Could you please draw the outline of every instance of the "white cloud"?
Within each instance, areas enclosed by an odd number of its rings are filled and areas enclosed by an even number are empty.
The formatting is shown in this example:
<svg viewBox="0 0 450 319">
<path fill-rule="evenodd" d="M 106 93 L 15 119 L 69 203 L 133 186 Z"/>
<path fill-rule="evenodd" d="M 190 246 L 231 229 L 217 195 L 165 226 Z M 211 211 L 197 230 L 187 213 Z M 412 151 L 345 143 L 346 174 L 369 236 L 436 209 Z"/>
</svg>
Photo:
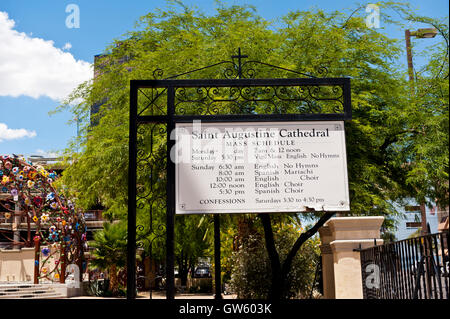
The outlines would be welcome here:
<svg viewBox="0 0 450 319">
<path fill-rule="evenodd" d="M 82 60 L 76 60 L 71 53 L 62 50 L 54 46 L 54 42 L 31 36 L 21 32 L 14 30 L 15 21 L 8 18 L 8 13 L 0 11 L 0 96 L 8 96 L 17 97 L 23 95 L 38 98 L 42 96 L 46 96 L 56 100 L 60 100 L 64 98 L 79 84 L 91 78 L 93 74 L 90 63 Z M 69 49 L 68 44 L 71 48 L 71 43 L 66 43 L 64 48 Z"/>
<path fill-rule="evenodd" d="M 63 50 L 69 50 L 73 47 L 72 46 L 70 42 L 69 42 L 65 43 L 65 44 L 62 49 Z"/>
<path fill-rule="evenodd" d="M 49 151 L 45 151 L 41 149 L 37 149 L 34 155 L 44 156 L 42 157 L 47 158 L 53 158 L 58 157 L 58 153 Z"/>
<path fill-rule="evenodd" d="M 4 123 L 0 123 L 0 142 L 4 141 L 5 140 L 11 140 L 18 139 L 26 137 L 32 138 L 36 136 L 36 132 L 34 131 L 29 131 L 25 129 L 21 128 L 22 129 L 11 129 L 5 124 Z"/>
</svg>

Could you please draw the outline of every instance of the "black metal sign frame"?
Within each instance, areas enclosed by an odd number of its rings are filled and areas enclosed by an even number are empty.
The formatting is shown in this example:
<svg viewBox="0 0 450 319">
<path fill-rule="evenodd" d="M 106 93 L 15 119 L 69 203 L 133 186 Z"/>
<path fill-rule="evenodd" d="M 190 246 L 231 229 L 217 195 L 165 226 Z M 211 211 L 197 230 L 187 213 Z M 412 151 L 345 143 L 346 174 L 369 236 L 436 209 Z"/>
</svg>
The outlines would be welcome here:
<svg viewBox="0 0 450 319">
<path fill-rule="evenodd" d="M 175 128 L 176 123 L 184 123 L 196 121 L 209 122 L 245 122 L 300 121 L 331 121 L 351 119 L 351 95 L 349 78 L 319 78 L 311 76 L 307 78 L 283 78 L 265 79 L 243 78 L 241 58 L 246 56 L 239 55 L 239 64 L 233 64 L 237 71 L 235 78 L 219 79 L 176 79 L 130 80 L 129 164 L 128 197 L 128 230 L 127 263 L 127 298 L 132 299 L 136 298 L 136 239 L 136 220 L 137 202 L 138 134 L 139 126 L 147 124 L 159 124 L 164 126 L 160 133 L 165 134 L 166 146 L 166 167 L 164 167 L 166 176 L 165 203 L 166 214 L 165 219 L 165 240 L 166 258 L 165 262 L 166 288 L 166 298 L 174 299 L 174 266 L 175 188 L 175 164 L 170 159 L 170 152 L 175 143 L 170 134 Z M 240 100 L 253 105 L 268 104 L 274 106 L 266 113 L 258 113 L 253 110 L 243 110 L 230 109 L 233 114 L 222 114 L 213 104 L 228 102 L 241 107 Z M 293 112 L 277 108 L 277 101 L 289 104 L 305 104 L 308 105 Z M 329 101 L 336 102 L 338 106 L 326 112 L 317 104 Z M 142 110 L 138 108 L 139 94 L 143 94 L 150 102 Z M 182 105 L 183 103 L 191 105 L 204 105 L 196 110 L 186 110 Z M 278 69 L 289 70 L 256 61 L 249 61 L 245 63 L 256 63 Z M 322 88 L 326 88 L 334 96 L 320 96 Z M 217 233 L 219 222 L 215 215 L 215 229 Z M 158 105 L 155 101 L 162 97 L 166 100 Z M 220 256 L 215 254 L 218 261 L 220 266 Z M 220 247 L 216 239 L 215 248 Z M 220 268 L 216 268 L 216 273 L 220 274 Z M 151 90 L 151 94 L 144 91 Z"/>
</svg>

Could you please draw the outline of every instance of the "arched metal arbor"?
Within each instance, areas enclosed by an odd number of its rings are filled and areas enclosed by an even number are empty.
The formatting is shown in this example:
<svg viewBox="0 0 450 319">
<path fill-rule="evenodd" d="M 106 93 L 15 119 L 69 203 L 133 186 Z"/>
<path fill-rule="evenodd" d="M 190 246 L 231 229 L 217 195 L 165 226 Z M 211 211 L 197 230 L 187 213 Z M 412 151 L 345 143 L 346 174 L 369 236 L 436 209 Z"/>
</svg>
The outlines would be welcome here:
<svg viewBox="0 0 450 319">
<path fill-rule="evenodd" d="M 47 170 L 40 166 L 17 156 L 0 155 L 0 205 L 0 209 L 4 211 L 3 216 L 7 222 L 5 224 L 12 228 L 0 229 L 0 234 L 5 238 L 10 241 L 13 247 L 35 247 L 34 264 L 34 283 L 37 284 L 41 281 L 56 282 L 64 283 L 67 276 L 66 266 L 70 264 L 76 264 L 81 271 L 86 243 L 86 233 L 87 229 L 83 213 L 76 208 L 74 203 L 56 190 L 53 184 L 57 177 L 56 172 Z M 26 237 L 21 237 L 21 231 L 26 233 Z M 13 233 L 13 238 L 9 238 L 9 233 Z"/>
<path fill-rule="evenodd" d="M 128 238 L 137 240 L 128 240 L 127 255 L 127 298 L 132 299 L 136 298 L 136 246 L 143 243 L 141 239 L 148 236 L 151 250 L 154 242 L 165 238 L 164 243 L 166 251 L 166 297 L 170 299 L 174 298 L 174 282 L 175 164 L 170 159 L 170 152 L 175 142 L 170 135 L 177 123 L 186 123 L 195 121 L 210 122 L 259 122 L 282 121 L 342 121 L 351 119 L 351 95 L 349 78 L 337 78 L 319 77 L 262 62 L 250 60 L 243 62 L 247 56 L 241 55 L 240 48 L 237 55 L 232 57 L 232 61 L 225 61 L 164 79 L 159 79 L 164 75 L 161 69 L 154 70 L 154 80 L 130 80 L 129 169 L 128 192 Z M 216 273 L 220 274 L 220 247 L 218 215 L 215 215 L 215 247 Z M 147 227 L 136 223 L 137 211 L 145 212 Z M 192 79 L 191 77 L 199 72 L 208 75 L 210 79 Z M 319 76 L 326 76 L 327 72 L 326 68 L 320 68 L 317 72 Z M 164 224 L 154 216 L 164 213 Z M 256 74 L 261 74 L 267 78 L 256 78 Z M 220 286 L 220 278 L 216 283 L 216 287 Z M 278 74 L 278 78 L 268 78 Z"/>
</svg>

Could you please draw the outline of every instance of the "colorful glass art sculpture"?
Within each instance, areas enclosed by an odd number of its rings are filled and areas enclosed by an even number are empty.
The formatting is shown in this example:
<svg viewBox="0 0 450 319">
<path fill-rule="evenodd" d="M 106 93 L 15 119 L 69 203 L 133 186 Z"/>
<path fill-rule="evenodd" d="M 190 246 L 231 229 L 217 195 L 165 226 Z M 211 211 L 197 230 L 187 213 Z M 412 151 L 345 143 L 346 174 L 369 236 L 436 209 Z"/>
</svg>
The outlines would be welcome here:
<svg viewBox="0 0 450 319">
<path fill-rule="evenodd" d="M 19 211 L 21 216 L 26 219 L 28 226 L 28 236 L 19 242 L 14 242 L 14 245 L 21 245 L 30 247 L 35 246 L 37 240 L 42 256 L 42 260 L 36 259 L 35 264 L 40 268 L 39 275 L 40 279 L 54 280 L 60 277 L 62 271 L 61 262 L 49 264 L 51 259 L 63 260 L 65 264 L 79 264 L 83 257 L 83 249 L 86 239 L 86 226 L 83 213 L 77 210 L 71 201 L 67 199 L 54 188 L 54 182 L 58 177 L 55 171 L 48 171 L 41 166 L 37 166 L 23 158 L 5 155 L 0 157 L 0 169 L 1 193 L 5 194 L 0 201 L 1 211 L 7 211 L 2 215 L 9 218 Z M 69 238 L 68 243 L 64 238 Z M 34 235 L 29 233 L 34 231 Z"/>
</svg>

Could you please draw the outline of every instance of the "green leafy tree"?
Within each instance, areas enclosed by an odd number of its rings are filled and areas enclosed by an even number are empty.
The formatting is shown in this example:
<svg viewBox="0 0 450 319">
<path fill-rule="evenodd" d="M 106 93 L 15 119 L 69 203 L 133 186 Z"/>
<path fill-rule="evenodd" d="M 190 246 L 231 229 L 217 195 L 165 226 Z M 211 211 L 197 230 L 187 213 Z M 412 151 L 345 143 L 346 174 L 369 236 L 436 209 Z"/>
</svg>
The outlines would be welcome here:
<svg viewBox="0 0 450 319">
<path fill-rule="evenodd" d="M 175 237 L 183 240 L 177 241 L 175 245 L 175 252 L 182 286 L 186 286 L 189 271 L 192 271 L 197 263 L 199 257 L 209 257 L 208 249 L 210 246 L 210 242 L 206 237 L 210 228 L 208 220 L 205 222 L 206 216 L 177 216 L 176 221 L 177 224 Z"/>
<path fill-rule="evenodd" d="M 442 209 L 448 208 L 449 198 L 449 148 L 449 83 L 448 79 L 449 73 L 449 40 L 448 25 L 437 20 L 421 16 L 405 11 L 405 19 L 423 27 L 436 28 L 438 42 L 425 48 L 422 52 L 415 50 L 414 56 L 422 56 L 427 58 L 425 64 L 414 72 L 414 81 L 410 83 L 411 93 L 408 98 L 409 107 L 401 110 L 404 114 L 406 121 L 404 126 L 398 128 L 398 134 L 392 137 L 396 141 L 391 144 L 395 147 L 400 147 L 400 151 L 392 154 L 398 163 L 404 164 L 403 169 L 406 173 L 405 183 L 408 188 L 408 192 L 411 197 L 415 198 L 418 203 L 426 203 L 431 207 L 435 200 Z"/>
</svg>

